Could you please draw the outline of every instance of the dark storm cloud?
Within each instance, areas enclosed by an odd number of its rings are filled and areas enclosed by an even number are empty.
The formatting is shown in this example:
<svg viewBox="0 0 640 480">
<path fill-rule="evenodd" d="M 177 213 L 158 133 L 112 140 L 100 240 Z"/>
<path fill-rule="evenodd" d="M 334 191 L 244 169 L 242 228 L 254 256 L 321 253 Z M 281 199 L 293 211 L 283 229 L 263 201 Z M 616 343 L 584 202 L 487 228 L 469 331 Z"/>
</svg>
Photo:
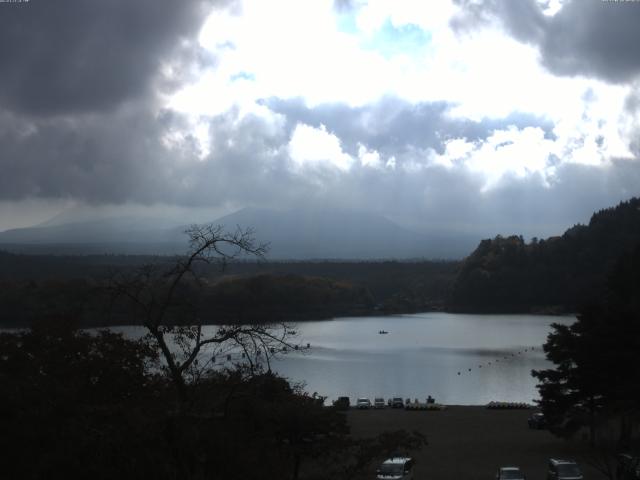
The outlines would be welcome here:
<svg viewBox="0 0 640 480">
<path fill-rule="evenodd" d="M 394 155 L 411 148 L 432 148 L 438 153 L 443 153 L 445 141 L 454 138 L 465 138 L 469 141 L 484 140 L 496 130 L 504 129 L 512 125 L 521 129 L 529 126 L 542 128 L 547 136 L 552 137 L 553 124 L 547 120 L 530 114 L 515 112 L 504 118 L 496 119 L 487 118 L 480 121 L 449 117 L 448 112 L 455 106 L 446 102 L 437 102 L 412 104 L 396 97 L 387 97 L 375 103 L 359 107 L 351 107 L 342 103 L 330 104 L 323 104 L 310 108 L 301 100 L 292 100 L 270 99 L 264 103 L 271 109 L 286 116 L 287 122 L 291 125 L 301 122 L 318 128 L 323 125 L 340 138 L 344 150 L 355 156 L 359 142 L 386 155 Z"/>
<path fill-rule="evenodd" d="M 284 129 L 276 128 L 268 121 L 254 115 L 241 116 L 235 108 L 210 120 L 209 129 L 212 150 L 209 156 L 190 165 L 185 175 L 185 183 L 189 187 L 180 192 L 177 201 L 183 204 L 207 205 L 231 202 L 243 205 L 251 204 L 269 206 L 278 205 L 301 198 L 311 193 L 314 179 L 298 175 L 292 172 L 286 149 L 291 131 Z"/>
<path fill-rule="evenodd" d="M 521 0 L 517 1 L 499 0 L 483 0 L 479 2 L 475 0 L 453 0 L 462 8 L 459 14 L 452 18 L 451 23 L 452 28 L 457 31 L 464 31 L 482 25 L 490 23 L 495 16 L 499 16 L 503 21 L 510 34 L 521 41 L 528 42 L 538 41 L 544 34 L 545 26 L 545 18 L 536 0 Z"/>
<path fill-rule="evenodd" d="M 632 2 L 604 2 L 600 0 L 580 1 L 575 0 L 566 4 L 563 8 L 549 23 L 541 48 L 545 64 L 553 72 L 566 75 L 583 74 L 589 76 L 597 76 L 613 82 L 625 82 L 631 80 L 640 73 L 640 59 L 637 48 L 640 43 L 640 3 Z"/>
<path fill-rule="evenodd" d="M 364 168 L 356 168 L 332 182 L 321 185 L 310 185 L 307 195 L 288 205 L 305 204 L 313 192 L 323 199 L 323 205 L 355 208 L 370 212 L 376 212 L 405 223 L 415 229 L 430 233 L 458 232 L 483 237 L 492 237 L 499 233 L 504 235 L 521 234 L 528 238 L 534 236 L 543 237 L 560 234 L 567 228 L 578 222 L 587 222 L 594 211 L 640 194 L 640 165 L 635 161 L 621 160 L 606 168 L 575 164 L 561 164 L 552 178 L 546 180 L 541 174 L 535 173 L 522 177 L 507 174 L 494 188 L 484 191 L 484 177 L 460 165 L 450 168 L 434 165 L 416 170 L 397 168 L 393 171 Z M 272 201 L 278 197 L 270 195 Z"/>
<path fill-rule="evenodd" d="M 72 198 L 91 203 L 113 202 L 118 203 L 133 199 L 143 202 L 152 202 L 162 196 L 172 196 L 172 190 L 167 189 L 172 162 L 180 163 L 180 152 L 169 152 L 159 140 L 166 130 L 166 120 L 141 107 L 104 116 L 84 116 L 78 119 L 68 118 L 33 122 L 7 113 L 0 117 L 0 165 L 3 173 L 0 177 L 0 196 L 4 199 L 18 199 L 28 197 L 55 198 Z M 175 159 L 170 159 L 169 153 L 175 154 Z M 185 145 L 183 155 L 189 154 Z"/>
<path fill-rule="evenodd" d="M 483 122 L 464 122 L 456 128 L 455 121 L 441 117 L 446 111 L 441 105 L 412 109 L 410 105 L 386 99 L 380 105 L 358 108 L 334 104 L 309 108 L 296 101 L 268 101 L 275 111 L 287 116 L 282 128 L 275 129 L 263 118 L 248 116 L 238 123 L 233 113 L 218 117 L 211 123 L 212 155 L 194 171 L 192 192 L 199 192 L 198 204 L 227 199 L 239 204 L 287 208 L 306 204 L 355 209 L 383 214 L 408 223 L 415 228 L 431 232 L 457 231 L 490 237 L 497 233 L 542 236 L 559 234 L 578 221 L 586 222 L 593 211 L 640 194 L 640 163 L 629 160 L 614 161 L 610 166 L 598 167 L 558 162 L 554 174 L 548 177 L 536 173 L 521 177 L 507 175 L 491 189 L 484 191 L 485 180 L 482 173 L 470 171 L 462 162 L 446 167 L 431 163 L 428 153 L 442 145 L 439 136 L 426 134 L 438 125 L 442 136 L 455 129 L 475 141 L 485 140 L 495 130 L 521 121 L 519 128 L 536 125 L 539 119 L 532 117 L 487 120 Z M 317 127 L 322 124 L 340 139 L 342 145 L 362 143 L 381 152 L 383 164 L 393 155 L 397 167 L 372 168 L 356 163 L 346 173 L 326 166 L 303 167 L 297 172 L 287 155 L 286 145 L 298 121 Z"/>
<path fill-rule="evenodd" d="M 211 153 L 203 158 L 195 138 L 183 133 L 191 130 L 183 115 L 167 112 L 159 114 L 143 105 L 133 105 L 109 114 L 34 121 L 6 113 L 0 117 L 0 142 L 2 146 L 0 186 L 0 199 L 41 198 L 71 198 L 87 204 L 160 203 L 188 206 L 251 205 L 278 207 L 306 204 L 353 208 L 411 220 L 436 231 L 454 227 L 486 235 L 498 231 L 509 233 L 527 218 L 532 226 L 514 233 L 541 235 L 555 232 L 590 211 L 634 194 L 640 179 L 637 162 L 621 162 L 610 168 L 559 165 L 550 185 L 537 174 L 525 178 L 507 177 L 494 188 L 483 193 L 484 177 L 460 164 L 447 168 L 431 163 L 431 152 L 442 149 L 443 140 L 460 135 L 474 141 L 484 141 L 494 130 L 520 122 L 520 128 L 537 125 L 538 119 L 525 117 L 472 122 L 447 118 L 445 104 L 414 106 L 388 98 L 377 105 L 359 108 L 331 104 L 309 109 L 298 102 L 270 102 L 281 116 L 274 118 L 240 114 L 237 108 L 210 119 Z M 361 143 L 380 152 L 383 166 L 393 155 L 397 167 L 372 168 L 355 163 L 349 171 L 338 171 L 328 164 L 297 165 L 289 158 L 287 146 L 298 121 L 315 126 L 323 124 L 346 145 Z M 552 226 L 539 232 L 533 218 Z M 179 132 L 178 139 L 168 144 L 162 141 Z"/>
<path fill-rule="evenodd" d="M 576 223 L 588 223 L 593 212 L 640 194 L 640 165 L 638 161 L 622 160 L 613 160 L 610 166 L 593 166 L 569 163 L 565 163 L 559 166 L 554 176 L 547 183 L 538 174 L 520 178 L 504 178 L 497 187 L 488 192 L 479 200 L 481 208 L 480 216 L 488 223 L 503 224 L 502 231 L 506 233 L 524 234 L 526 236 L 544 236 L 560 234 L 567 228 Z"/>
<path fill-rule="evenodd" d="M 380 141 L 386 152 L 395 156 L 396 167 L 370 168 L 357 162 L 347 171 L 340 171 L 327 164 L 297 165 L 289 158 L 287 146 L 296 122 L 255 115 L 242 115 L 235 109 L 210 119 L 211 154 L 202 156 L 195 138 L 183 134 L 191 129 L 183 116 L 169 112 L 158 114 L 152 109 L 134 107 L 106 115 L 83 116 L 79 119 L 24 120 L 7 113 L 0 115 L 0 142 L 2 146 L 0 186 L 0 200 L 27 198 L 70 198 L 88 204 L 155 203 L 186 206 L 218 206 L 229 204 L 242 206 L 289 207 L 305 204 L 357 209 L 411 222 L 411 226 L 432 232 L 455 230 L 480 236 L 515 233 L 542 236 L 558 233 L 577 221 L 586 221 L 590 212 L 640 193 L 640 168 L 637 161 L 620 161 L 607 168 L 559 163 L 556 173 L 548 180 L 537 174 L 521 177 L 505 177 L 493 188 L 483 192 L 485 179 L 481 173 L 471 171 L 461 162 L 447 168 L 430 162 L 431 147 L 420 148 L 407 142 L 420 135 L 407 136 L 397 149 Z M 362 118 L 352 112 L 353 119 L 346 121 L 350 109 L 335 111 L 347 126 L 360 124 Z M 356 142 L 358 129 L 342 128 Z M 401 130 L 388 118 L 385 125 L 393 130 Z M 174 138 L 168 145 L 161 139 Z M 331 117 L 321 119 L 329 125 Z M 383 164 L 389 159 L 383 155 Z"/>
<path fill-rule="evenodd" d="M 8 113 L 0 114 L 0 169 L 0 200 L 18 200 L 26 198 L 67 198 L 90 204 L 157 203 L 186 206 L 214 206 L 233 201 L 244 203 L 269 202 L 269 196 L 277 202 L 288 196 L 303 196 L 308 187 L 306 178 L 292 176 L 285 146 L 289 140 L 287 131 L 273 133 L 271 125 L 257 117 L 249 115 L 239 119 L 236 109 L 211 119 L 210 129 L 213 152 L 204 158 L 198 142 L 190 133 L 191 127 L 184 116 L 168 111 L 158 113 L 152 108 L 137 104 L 108 114 L 34 120 Z"/>
<path fill-rule="evenodd" d="M 204 21 L 209 2 L 202 0 L 58 0 L 32 0 L 24 3 L 0 3 L 0 106 L 15 112 L 25 112 L 36 115 L 101 111 L 112 109 L 125 101 L 146 95 L 163 62 L 170 60 L 172 53 L 177 53 L 186 40 L 197 34 L 199 25 Z"/>
<path fill-rule="evenodd" d="M 500 19 L 509 33 L 516 39 L 537 45 L 540 51 L 542 64 L 556 75 L 582 75 L 600 78 L 610 82 L 619 83 L 631 81 L 640 74 L 640 57 L 637 52 L 637 47 L 640 43 L 640 3 L 593 0 L 568 0 L 556 15 L 549 17 L 543 15 L 539 4 L 534 0 L 511 1 L 505 0 L 485 0 L 480 2 L 467 0 L 455 0 L 463 8 L 461 14 L 452 20 L 452 27 L 460 31 L 488 23 L 494 18 Z"/>
<path fill-rule="evenodd" d="M 504 118 L 475 121 L 450 116 L 453 105 L 443 102 L 412 104 L 391 96 L 361 108 L 329 103 L 310 108 L 303 101 L 270 99 L 261 102 L 272 111 L 264 115 L 242 114 L 237 108 L 208 119 L 211 152 L 204 156 L 187 116 L 158 109 L 157 89 L 174 90 L 189 77 L 191 68 L 214 63 L 193 41 L 205 16 L 203 7 L 212 3 L 196 0 L 68 0 L 31 2 L 0 5 L 0 200 L 43 199 L 69 199 L 88 204 L 161 204 L 185 206 L 244 206 L 285 207 L 306 204 L 359 209 L 405 220 L 432 230 L 463 229 L 485 235 L 517 233 L 543 235 L 557 233 L 596 209 L 640 193 L 640 168 L 637 162 L 615 162 L 608 169 L 559 163 L 551 179 L 538 174 L 505 178 L 486 192 L 484 174 L 472 171 L 461 161 L 447 167 L 433 163 L 434 153 L 443 153 L 447 139 L 460 138 L 481 144 L 497 129 L 539 127 L 553 140 L 553 125 L 548 120 L 517 112 Z M 581 12 L 575 4 L 569 5 L 551 21 L 543 17 L 534 1 L 506 2 L 492 1 L 489 8 L 475 12 L 489 21 L 489 12 L 499 12 L 515 37 L 539 45 L 550 68 L 584 71 L 593 52 L 578 42 L 592 39 L 579 28 L 590 30 L 596 6 L 592 3 Z M 356 159 L 360 144 L 379 153 L 382 161 L 376 168 L 355 162 L 346 172 L 335 168 L 328 162 L 296 163 L 290 158 L 287 145 L 300 122 L 318 128 L 322 125 L 340 140 L 342 149 Z M 458 19 L 457 29 L 473 28 L 478 17 Z M 159 74 L 161 66 L 169 63 L 176 67 L 177 76 L 169 77 Z M 629 97 L 627 111 L 637 114 L 640 95 Z M 553 36 L 569 35 L 565 46 L 550 47 Z M 576 25 L 562 18 L 568 15 L 583 15 Z M 349 8 L 350 1 L 337 1 L 337 8 Z M 620 64 L 632 65 L 632 58 L 624 55 Z M 592 68 L 599 71 L 605 67 L 595 59 Z M 621 78 L 634 70 L 616 69 Z M 528 223 L 528 231 L 517 229 Z"/>
</svg>

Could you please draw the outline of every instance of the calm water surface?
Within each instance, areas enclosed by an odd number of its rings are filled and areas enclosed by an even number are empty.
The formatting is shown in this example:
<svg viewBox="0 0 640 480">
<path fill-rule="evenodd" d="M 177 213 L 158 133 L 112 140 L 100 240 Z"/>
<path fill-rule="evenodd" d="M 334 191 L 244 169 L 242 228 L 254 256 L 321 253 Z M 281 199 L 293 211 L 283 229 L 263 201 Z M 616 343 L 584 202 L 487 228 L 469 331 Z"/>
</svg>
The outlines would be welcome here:
<svg viewBox="0 0 640 480">
<path fill-rule="evenodd" d="M 305 382 L 307 392 L 329 396 L 328 401 L 340 396 L 350 396 L 353 403 L 357 397 L 397 396 L 424 399 L 430 394 L 440 403 L 468 405 L 487 404 L 490 400 L 528 402 L 538 397 L 530 370 L 549 367 L 541 348 L 550 330 L 550 323 L 571 324 L 576 318 L 538 315 L 485 315 L 432 312 L 421 314 L 375 317 L 341 318 L 328 321 L 305 322 L 297 325 L 298 341 L 304 345 L 311 343 L 311 349 L 281 355 L 272 362 L 272 368 L 295 382 Z M 137 329 L 133 327 L 122 327 L 126 333 L 135 337 Z M 380 330 L 389 331 L 386 335 L 378 334 Z"/>
</svg>

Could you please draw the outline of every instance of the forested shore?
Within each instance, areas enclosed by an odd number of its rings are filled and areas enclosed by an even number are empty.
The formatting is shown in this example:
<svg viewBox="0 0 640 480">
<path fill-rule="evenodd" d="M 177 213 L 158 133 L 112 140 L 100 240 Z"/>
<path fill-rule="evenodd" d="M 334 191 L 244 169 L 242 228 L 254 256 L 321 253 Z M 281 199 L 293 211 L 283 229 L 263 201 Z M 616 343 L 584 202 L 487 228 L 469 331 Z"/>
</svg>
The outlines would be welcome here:
<svg viewBox="0 0 640 480">
<path fill-rule="evenodd" d="M 260 323 L 330 319 L 334 317 L 407 313 L 444 309 L 459 262 L 438 262 L 422 261 L 338 262 L 324 261 L 320 262 L 236 262 L 228 264 L 223 271 L 219 265 L 212 265 L 198 271 L 202 276 L 198 284 L 186 282 L 181 292 L 204 324 Z M 91 327 L 136 324 L 137 318 L 113 300 L 112 279 L 119 274 L 135 272 L 144 266 L 151 266 L 160 271 L 169 270 L 176 257 L 142 257 L 106 256 L 69 257 L 17 255 L 0 252 L 0 303 L 4 306 L 0 313 L 0 325 L 7 327 L 23 327 L 44 316 L 69 316 L 77 319 L 78 324 Z"/>
<path fill-rule="evenodd" d="M 618 259 L 640 243 L 640 199 L 633 198 L 616 206 L 594 213 L 588 225 L 575 225 L 560 236 L 527 241 L 520 235 L 503 236 L 482 240 L 476 250 L 462 261 L 396 260 L 362 261 L 305 261 L 233 260 L 222 265 L 217 263 L 196 266 L 199 284 L 185 282 L 180 293 L 204 324 L 232 324 L 316 320 L 347 316 L 413 313 L 434 310 L 471 313 L 521 313 L 564 314 L 574 312 L 589 299 L 604 295 L 607 276 Z M 74 318 L 83 326 L 135 325 L 136 319 L 113 300 L 113 279 L 119 275 L 133 275 L 146 269 L 167 273 L 182 257 L 107 255 L 67 256 L 14 254 L 0 251 L 0 303 L 0 326 L 27 326 L 36 318 L 62 315 Z"/>
</svg>

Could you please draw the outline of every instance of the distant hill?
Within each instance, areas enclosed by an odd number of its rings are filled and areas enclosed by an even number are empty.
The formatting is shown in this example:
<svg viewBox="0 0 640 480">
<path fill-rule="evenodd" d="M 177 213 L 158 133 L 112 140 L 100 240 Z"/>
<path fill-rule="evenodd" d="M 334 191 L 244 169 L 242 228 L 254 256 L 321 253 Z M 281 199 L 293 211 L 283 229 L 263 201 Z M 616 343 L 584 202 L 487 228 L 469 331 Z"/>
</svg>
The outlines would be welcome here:
<svg viewBox="0 0 640 480">
<path fill-rule="evenodd" d="M 425 236 L 406 229 L 379 215 L 336 209 L 304 209 L 276 210 L 247 208 L 213 221 L 231 230 L 239 226 L 254 229 L 257 241 L 270 243 L 269 259 L 353 259 L 358 260 L 392 258 L 400 259 L 417 258 L 460 258 L 469 251 L 476 240 L 444 235 Z M 184 233 L 186 226 L 167 227 L 151 220 L 137 217 L 118 217 L 75 221 L 57 219 L 37 226 L 0 232 L 0 249 L 19 253 L 91 254 L 111 253 L 124 254 L 181 254 L 187 249 L 187 239 Z"/>
<path fill-rule="evenodd" d="M 577 225 L 569 229 L 561 236 L 526 243 L 521 236 L 497 237 L 493 239 L 482 240 L 474 252 L 464 261 L 454 284 L 450 306 L 451 310 L 476 312 L 527 311 L 569 312 L 592 299 L 602 295 L 607 275 L 619 257 L 640 244 L 640 198 L 633 198 L 612 208 L 605 209 L 593 214 L 588 225 Z"/>
<path fill-rule="evenodd" d="M 382 216 L 361 212 L 333 209 L 293 209 L 284 211 L 252 208 L 247 208 L 215 221 L 230 227 L 237 225 L 253 227 L 257 239 L 270 243 L 269 258 L 276 259 L 373 259 L 394 258 L 398 259 L 417 258 L 460 258 L 468 252 L 472 245 L 473 240 L 463 238 L 457 241 L 451 237 L 440 237 L 423 235 L 404 228 Z"/>
<path fill-rule="evenodd" d="M 0 248 L 9 251 L 24 253 L 89 254 L 114 253 L 135 254 L 155 253 L 164 254 L 183 252 L 186 246 L 186 236 L 151 219 L 128 216 L 123 216 L 59 223 L 54 219 L 37 226 L 8 230 L 0 233 Z"/>
</svg>

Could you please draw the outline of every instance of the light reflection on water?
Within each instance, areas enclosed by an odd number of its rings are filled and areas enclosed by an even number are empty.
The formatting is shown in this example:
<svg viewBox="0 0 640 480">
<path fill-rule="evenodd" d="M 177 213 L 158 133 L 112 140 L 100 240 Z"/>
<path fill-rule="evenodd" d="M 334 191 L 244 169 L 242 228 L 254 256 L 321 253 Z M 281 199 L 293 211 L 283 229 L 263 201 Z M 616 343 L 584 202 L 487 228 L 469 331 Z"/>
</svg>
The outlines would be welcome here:
<svg viewBox="0 0 640 480">
<path fill-rule="evenodd" d="M 301 342 L 313 345 L 309 353 L 295 352 L 282 356 L 273 363 L 274 369 L 294 381 L 304 381 L 308 391 L 328 396 L 329 400 L 342 395 L 351 397 L 353 403 L 357 397 L 396 396 L 425 399 L 428 394 L 445 404 L 485 404 L 492 400 L 529 402 L 538 397 L 534 378 L 530 376 L 531 369 L 542 369 L 548 366 L 541 348 L 550 330 L 550 323 L 572 323 L 575 318 L 532 315 L 483 315 L 434 313 L 380 317 L 347 318 L 330 321 L 301 323 L 298 327 Z M 379 335 L 380 330 L 389 331 L 386 335 Z"/>
<path fill-rule="evenodd" d="M 487 404 L 490 400 L 528 402 L 538 397 L 530 370 L 548 367 L 541 348 L 553 323 L 571 324 L 576 318 L 538 315 L 492 315 L 450 314 L 434 312 L 412 315 L 348 318 L 297 324 L 298 342 L 303 345 L 310 343 L 312 349 L 288 352 L 272 361 L 272 368 L 295 382 L 305 382 L 307 391 L 329 396 L 328 401 L 340 396 L 350 396 L 353 403 L 357 397 L 396 396 L 424 399 L 430 394 L 439 402 L 447 404 Z M 128 336 L 135 337 L 143 331 L 134 327 L 120 327 Z M 378 334 L 380 330 L 389 331 L 386 335 Z"/>
</svg>

